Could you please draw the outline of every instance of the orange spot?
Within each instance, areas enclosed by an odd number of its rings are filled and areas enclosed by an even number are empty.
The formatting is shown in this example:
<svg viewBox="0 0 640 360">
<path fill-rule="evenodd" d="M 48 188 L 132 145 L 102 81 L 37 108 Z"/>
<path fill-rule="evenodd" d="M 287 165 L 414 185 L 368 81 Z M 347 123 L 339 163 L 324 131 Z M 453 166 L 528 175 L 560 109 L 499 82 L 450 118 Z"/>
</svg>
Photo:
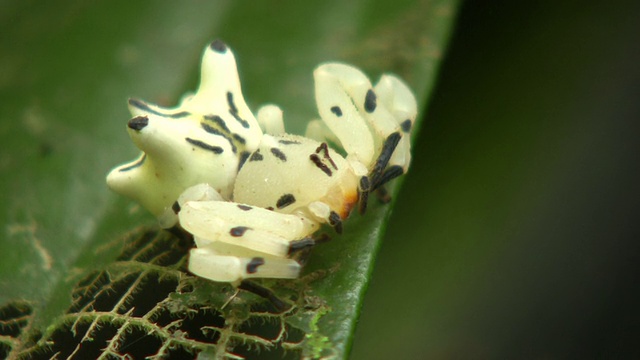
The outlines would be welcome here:
<svg viewBox="0 0 640 360">
<path fill-rule="evenodd" d="M 339 214 L 342 219 L 346 219 L 349 215 L 357 203 L 358 201 L 358 194 L 357 192 L 353 192 L 345 196 L 342 210 Z"/>
</svg>

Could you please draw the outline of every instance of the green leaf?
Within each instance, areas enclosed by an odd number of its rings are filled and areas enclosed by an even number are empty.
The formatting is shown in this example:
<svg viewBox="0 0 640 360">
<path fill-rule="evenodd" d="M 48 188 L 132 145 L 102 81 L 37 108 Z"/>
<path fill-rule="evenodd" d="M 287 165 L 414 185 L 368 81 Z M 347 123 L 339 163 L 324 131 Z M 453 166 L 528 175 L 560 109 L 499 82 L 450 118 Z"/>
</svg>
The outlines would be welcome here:
<svg viewBox="0 0 640 360">
<path fill-rule="evenodd" d="M 21 337 L 0 337 L 0 350 L 22 349 L 53 339 L 60 342 L 65 328 L 75 335 L 83 326 L 134 323 L 130 316 L 123 320 L 116 303 L 109 315 L 75 316 L 72 310 L 82 301 L 99 301 L 101 286 L 117 292 L 134 289 L 140 297 L 159 289 L 143 286 L 145 282 L 174 285 L 184 291 L 170 291 L 164 306 L 183 307 L 185 314 L 207 302 L 228 301 L 234 289 L 190 277 L 180 271 L 185 259 L 166 263 L 137 256 L 147 250 L 173 246 L 164 235 L 149 235 L 139 226 L 155 227 L 155 220 L 140 207 L 108 191 L 103 178 L 111 167 L 133 158 L 137 152 L 126 133 L 126 99 L 131 95 L 165 105 L 174 105 L 183 93 L 195 88 L 201 50 L 211 39 L 223 38 L 236 53 L 246 99 L 253 109 L 266 102 L 276 103 L 285 110 L 285 123 L 290 132 L 301 133 L 307 121 L 316 116 L 311 73 L 318 63 L 337 60 L 356 65 L 375 79 L 383 72 L 394 72 L 408 81 L 424 110 L 440 63 L 457 6 L 457 0 L 380 2 L 376 0 L 345 2 L 335 1 L 318 2 L 274 1 L 254 2 L 228 1 L 181 3 L 141 1 L 132 3 L 122 1 L 58 4 L 16 2 L 5 4 L 0 19 L 1 40 L 0 111 L 0 157 L 1 221 L 5 229 L 0 242 L 0 304 L 7 304 L 0 313 L 23 330 Z M 273 316 L 305 333 L 303 345 L 290 345 L 295 353 L 310 357 L 325 356 L 346 357 L 375 257 L 391 207 L 374 205 L 365 217 L 354 215 L 345 225 L 345 234 L 315 249 L 302 279 L 296 282 L 265 282 L 280 296 L 297 298 L 295 314 Z M 248 306 L 244 311 L 255 312 L 252 304 L 263 301 L 250 294 L 240 294 L 237 301 Z M 240 321 L 249 317 L 232 304 L 231 309 L 215 312 Z M 125 255 L 122 246 L 138 246 L 138 253 Z M 140 284 L 127 283 L 130 272 L 135 270 Z M 94 300 L 82 298 L 96 290 Z"/>
</svg>

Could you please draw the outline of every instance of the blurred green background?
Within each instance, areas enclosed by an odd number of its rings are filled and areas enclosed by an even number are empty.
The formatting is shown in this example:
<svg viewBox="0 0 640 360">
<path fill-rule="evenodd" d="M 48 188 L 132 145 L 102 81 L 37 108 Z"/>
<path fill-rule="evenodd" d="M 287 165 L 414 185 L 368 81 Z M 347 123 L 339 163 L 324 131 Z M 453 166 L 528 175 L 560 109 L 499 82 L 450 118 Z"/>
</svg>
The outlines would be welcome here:
<svg viewBox="0 0 640 360">
<path fill-rule="evenodd" d="M 638 308 L 640 218 L 639 124 L 640 118 L 640 2 L 624 1 L 600 2 L 556 1 L 466 1 L 461 8 L 457 25 L 416 146 L 413 167 L 403 186 L 378 258 L 354 344 L 353 359 L 527 359 L 640 358 L 640 318 Z"/>
</svg>

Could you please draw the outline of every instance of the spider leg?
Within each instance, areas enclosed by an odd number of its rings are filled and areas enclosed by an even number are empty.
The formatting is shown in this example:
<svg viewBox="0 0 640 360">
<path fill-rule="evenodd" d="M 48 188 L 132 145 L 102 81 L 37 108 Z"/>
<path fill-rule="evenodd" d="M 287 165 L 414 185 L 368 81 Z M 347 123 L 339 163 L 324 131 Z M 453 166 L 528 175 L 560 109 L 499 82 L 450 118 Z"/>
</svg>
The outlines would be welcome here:
<svg viewBox="0 0 640 360">
<path fill-rule="evenodd" d="M 270 255 L 239 246 L 217 241 L 204 241 L 195 237 L 196 243 L 205 244 L 191 250 L 188 266 L 188 270 L 195 275 L 215 281 L 234 283 L 249 278 L 284 278 L 293 279 L 298 277 L 302 266 L 292 259 Z"/>
<path fill-rule="evenodd" d="M 387 111 L 398 125 L 395 131 L 385 138 L 382 147 L 369 175 L 371 184 L 368 191 L 375 191 L 379 199 L 384 203 L 388 203 L 391 199 L 383 185 L 406 172 L 411 159 L 410 150 L 410 134 L 417 112 L 417 104 L 411 90 L 398 78 L 392 75 L 383 75 L 374 88 L 375 92 L 378 96 L 379 105 Z M 360 205 L 361 214 L 366 208 L 366 203 Z M 368 197 L 366 195 L 361 197 L 365 202 Z M 374 128 L 376 123 L 372 122 Z"/>
<path fill-rule="evenodd" d="M 323 121 L 339 140 L 346 152 L 352 157 L 363 164 L 370 164 L 374 155 L 374 138 L 360 112 L 358 106 L 362 107 L 365 101 L 367 92 L 373 87 L 367 77 L 357 69 L 343 64 L 330 63 L 319 66 L 314 72 L 316 100 L 319 113 Z"/>
<path fill-rule="evenodd" d="M 385 139 L 381 152 L 373 166 L 369 175 L 371 183 L 371 190 L 375 190 L 379 185 L 381 178 L 385 172 L 392 156 L 402 136 L 399 132 L 394 132 Z"/>
<path fill-rule="evenodd" d="M 377 196 L 381 203 L 385 204 L 390 202 L 391 201 L 391 197 L 385 187 L 379 187 L 375 192 Z"/>
<path fill-rule="evenodd" d="M 209 184 L 201 183 L 187 188 L 170 207 L 165 208 L 162 214 L 158 218 L 160 226 L 165 229 L 170 229 L 177 227 L 178 219 L 178 214 L 182 206 L 188 201 L 224 201 L 224 198 L 213 188 Z"/>
<path fill-rule="evenodd" d="M 238 286 L 238 288 L 252 293 L 265 299 L 269 300 L 273 306 L 280 311 L 285 311 L 290 309 L 291 305 L 285 302 L 276 296 L 274 292 L 269 289 L 258 284 L 252 281 L 247 280 L 243 280 Z"/>
<path fill-rule="evenodd" d="M 234 245 L 275 256 L 286 257 L 289 251 L 291 241 L 301 239 L 314 232 L 318 226 L 315 222 L 298 215 L 280 213 L 257 207 L 232 202 L 212 201 L 192 201 L 184 204 L 178 214 L 181 226 L 196 237 L 196 243 L 198 247 L 206 246 L 209 242 L 222 242 Z"/>
<path fill-rule="evenodd" d="M 325 233 L 321 233 L 321 234 L 308 237 L 291 243 L 292 245 L 290 249 L 289 256 L 294 259 L 303 266 L 305 265 L 313 248 L 314 247 L 319 244 L 327 242 L 331 240 L 331 237 Z"/>
<path fill-rule="evenodd" d="M 399 126 L 399 129 L 403 135 L 399 141 L 395 150 L 389 160 L 388 164 L 401 166 L 406 173 L 411 160 L 410 149 L 410 136 L 417 114 L 417 104 L 415 98 L 407 85 L 395 75 L 384 74 L 374 88 L 380 104 L 386 108 L 393 116 L 393 118 Z"/>
<path fill-rule="evenodd" d="M 371 191 L 382 189 L 385 184 L 394 179 L 404 174 L 404 170 L 401 166 L 397 165 L 392 165 L 385 169 L 385 170 L 373 185 Z"/>
<path fill-rule="evenodd" d="M 261 107 L 258 111 L 257 116 L 257 120 L 259 124 L 262 129 L 266 134 L 275 135 L 281 134 L 285 132 L 283 117 L 283 111 L 277 106 L 272 104 L 268 104 Z"/>
<path fill-rule="evenodd" d="M 346 65 L 332 63 L 320 66 L 314 73 L 316 84 L 316 99 L 320 115 L 325 124 L 342 143 L 352 162 L 357 161 L 369 170 L 365 173 L 357 173 L 361 178 L 359 186 L 359 211 L 363 214 L 366 210 L 369 193 L 408 169 L 410 144 L 408 136 L 417 111 L 417 106 L 414 98 L 408 87 L 397 78 L 391 75 L 384 75 L 374 88 L 366 76 L 357 69 Z M 316 134 L 322 134 L 322 128 L 314 124 Z M 394 169 L 387 173 L 387 168 Z"/>
<path fill-rule="evenodd" d="M 297 278 L 301 268 L 300 264 L 293 259 L 289 258 L 291 254 L 312 246 L 315 242 L 305 239 L 317 229 L 319 225 L 299 214 L 284 214 L 257 207 L 225 201 L 188 201 L 180 206 L 178 215 L 181 227 L 193 235 L 197 248 L 190 250 L 189 271 L 199 276 L 216 281 L 234 282 L 242 279 L 258 277 L 263 278 Z"/>
</svg>

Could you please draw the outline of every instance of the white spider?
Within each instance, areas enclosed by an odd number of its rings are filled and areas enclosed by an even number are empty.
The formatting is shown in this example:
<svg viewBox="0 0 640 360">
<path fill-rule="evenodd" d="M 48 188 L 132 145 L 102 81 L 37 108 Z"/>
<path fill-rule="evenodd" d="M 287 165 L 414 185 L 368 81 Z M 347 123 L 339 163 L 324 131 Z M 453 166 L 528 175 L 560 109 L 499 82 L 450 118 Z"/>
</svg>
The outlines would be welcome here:
<svg viewBox="0 0 640 360">
<path fill-rule="evenodd" d="M 244 101 L 233 54 L 223 42 L 215 41 L 206 48 L 203 56 L 201 84 L 195 94 L 185 97 L 175 109 L 164 108 L 133 99 L 129 100 L 129 107 L 134 117 L 128 122 L 128 132 L 134 142 L 143 152 L 137 160 L 113 169 L 106 179 L 110 188 L 137 201 L 159 218 L 161 224 L 165 229 L 178 224 L 193 235 L 197 247 L 190 251 L 189 272 L 211 280 L 238 283 L 247 277 L 296 278 L 302 266 L 291 255 L 314 244 L 312 236 L 324 222 L 340 233 L 343 221 L 358 202 L 361 213 L 365 210 L 369 193 L 407 171 L 410 160 L 409 134 L 417 113 L 416 101 L 408 87 L 394 75 L 383 75 L 375 88 L 362 72 L 352 66 L 336 63 L 321 64 L 314 72 L 316 99 L 321 119 L 309 122 L 307 137 L 285 134 L 281 111 L 275 104 L 261 107 L 256 120 Z M 343 156 L 327 146 L 327 140 L 342 146 L 347 155 Z"/>
</svg>

